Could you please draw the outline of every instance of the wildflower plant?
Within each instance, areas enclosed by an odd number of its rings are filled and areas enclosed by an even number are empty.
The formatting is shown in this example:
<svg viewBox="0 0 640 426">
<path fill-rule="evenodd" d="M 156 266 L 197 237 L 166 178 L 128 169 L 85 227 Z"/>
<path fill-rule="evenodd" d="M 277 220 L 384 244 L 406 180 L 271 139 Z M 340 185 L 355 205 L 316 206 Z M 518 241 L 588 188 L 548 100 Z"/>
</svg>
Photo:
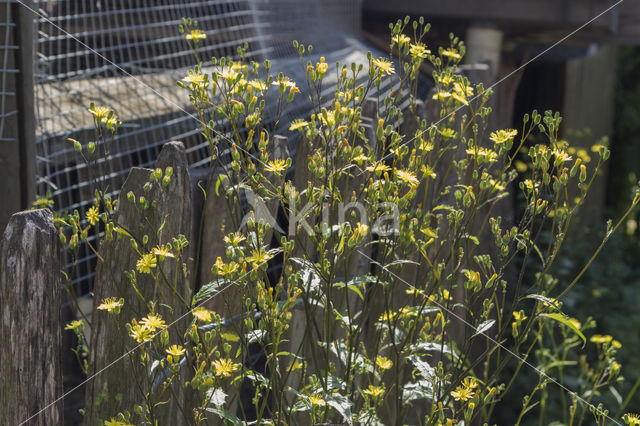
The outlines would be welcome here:
<svg viewBox="0 0 640 426">
<path fill-rule="evenodd" d="M 515 378 L 524 371 L 535 371 L 535 380 L 513 422 L 518 424 L 530 415 L 577 425 L 591 420 L 603 425 L 610 411 L 595 405 L 601 392 L 614 392 L 622 376 L 614 354 L 620 343 L 611 336 L 585 336 L 593 321 L 580 322 L 563 312 L 562 297 L 578 283 L 561 283 L 551 276 L 570 226 L 610 151 L 601 145 L 591 169 L 559 135 L 561 116 L 548 112 L 527 114 L 518 129 L 488 129 L 492 91 L 457 72 L 465 52 L 464 42 L 452 36 L 448 46 L 431 50 L 423 42 L 430 25 L 406 19 L 390 25 L 392 57 L 368 57 L 368 64 L 331 64 L 312 56 L 312 47 L 293 42 L 306 78 L 297 82 L 282 73 L 273 73 L 270 62 L 247 61 L 245 45 L 236 58 L 213 58 L 205 66 L 196 46 L 207 36 L 186 19 L 180 29 L 194 51 L 195 66 L 178 84 L 192 104 L 217 171 L 212 187 L 225 202 L 233 222 L 225 227 L 224 249 L 210 269 L 217 278 L 191 297 L 175 296 L 189 314 L 189 325 L 174 331 L 175 312 L 141 296 L 143 309 L 122 331 L 130 347 L 140 345 L 134 360 L 143 367 L 131 369 L 145 387 L 141 401 L 130 401 L 132 410 L 113 414 L 112 421 L 162 423 L 161 408 L 168 401 L 179 406 L 184 423 L 201 425 L 210 417 L 234 424 L 255 420 L 258 424 L 327 423 L 466 424 L 491 421 L 493 413 L 513 395 Z M 189 243 L 183 236 L 164 244 L 152 235 L 138 242 L 112 218 L 114 203 L 99 192 L 83 222 L 77 213 L 60 220 L 76 240 L 83 239 L 84 227 L 104 223 L 106 239 L 129 238 L 137 266 L 128 275 L 133 289 L 141 276 L 171 287 L 160 265 L 170 261 L 186 271 L 185 249 Z M 425 62 L 433 68 L 434 87 L 428 100 L 438 112 L 429 122 L 417 115 L 418 75 Z M 284 215 L 288 230 L 260 218 L 257 211 L 244 211 L 241 201 L 249 194 Z M 298 158 L 292 180 L 293 157 L 276 153 L 275 136 L 289 132 L 298 138 Z M 299 95 L 309 100 L 309 115 L 281 124 L 287 106 Z M 117 117 L 93 106 L 97 129 L 117 130 Z M 117 317 L 130 301 L 116 298 L 100 301 L 98 308 Z M 157 169 L 147 184 L 161 189 L 171 180 L 172 170 Z M 142 194 L 129 194 L 128 200 L 142 210 L 154 210 L 154 200 Z M 525 200 L 515 216 L 505 209 L 511 188 Z M 559 392 L 562 406 L 550 412 L 549 399 Z M 322 85 L 331 74 L 336 88 L 328 96 Z M 212 306 L 234 308 L 227 319 Z M 374 98 L 378 109 L 365 115 L 365 106 Z M 248 361 L 264 353 L 264 367 Z M 83 328 L 75 322 L 66 326 L 78 334 Z M 274 275 L 269 268 L 277 261 L 282 271 Z M 529 147 L 533 135 L 546 139 Z M 78 153 L 90 150 L 74 140 Z M 417 123 L 408 135 L 405 131 L 409 122 Z M 609 236 L 623 220 L 607 228 Z M 636 416 L 628 413 L 625 419 L 632 425 Z M 637 195 L 627 214 L 640 200 Z"/>
</svg>

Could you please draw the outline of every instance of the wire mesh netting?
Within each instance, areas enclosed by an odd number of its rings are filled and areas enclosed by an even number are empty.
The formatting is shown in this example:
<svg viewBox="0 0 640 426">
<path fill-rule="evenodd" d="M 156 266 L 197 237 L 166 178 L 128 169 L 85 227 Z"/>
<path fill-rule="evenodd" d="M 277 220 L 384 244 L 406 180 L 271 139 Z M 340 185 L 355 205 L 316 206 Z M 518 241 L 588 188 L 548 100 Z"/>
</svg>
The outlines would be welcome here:
<svg viewBox="0 0 640 426">
<path fill-rule="evenodd" d="M 0 8 L 4 9 L 3 11 L 5 20 L 0 20 L 0 113 L 0 143 L 16 143 L 16 129 L 12 128 L 7 125 L 7 119 L 14 116 L 18 113 L 16 105 L 15 81 L 18 70 L 15 64 L 15 52 L 17 48 L 14 31 L 15 27 L 15 23 L 11 21 L 12 13 L 12 6 L 10 2 L 5 3 L 0 3 Z"/>
<path fill-rule="evenodd" d="M 208 145 L 200 135 L 200 125 L 192 116 L 187 94 L 175 85 L 194 64 L 194 58 L 178 29 L 183 17 L 195 18 L 207 37 L 199 46 L 201 58 L 235 56 L 238 45 L 248 44 L 247 58 L 251 60 L 273 59 L 273 70 L 283 72 L 301 84 L 304 80 L 304 71 L 291 40 L 314 45 L 314 55 L 324 55 L 329 63 L 367 63 L 366 52 L 372 50 L 357 40 L 360 24 L 361 0 L 129 0 L 41 0 L 36 2 L 39 16 L 37 20 L 35 88 L 37 125 L 38 193 L 50 192 L 57 210 L 78 210 L 82 217 L 93 199 L 93 169 L 83 163 L 66 138 L 87 142 L 95 138 L 93 117 L 86 109 L 91 102 L 112 108 L 124 123 L 110 143 L 110 155 L 97 163 L 97 171 L 112 196 L 116 196 L 132 166 L 148 167 L 153 165 L 162 145 L 169 140 L 183 140 L 191 167 L 205 167 L 210 160 Z M 72 279 L 79 295 L 90 292 L 95 259 L 89 246 L 81 245 L 76 260 Z M 281 119 L 284 125 L 290 119 L 308 115 L 308 105 L 304 96 L 299 96 Z M 328 80 L 323 90 L 330 96 L 335 89 Z M 295 153 L 295 142 L 290 137 L 290 152 Z M 95 244 L 98 235 L 92 235 L 89 241 Z"/>
</svg>

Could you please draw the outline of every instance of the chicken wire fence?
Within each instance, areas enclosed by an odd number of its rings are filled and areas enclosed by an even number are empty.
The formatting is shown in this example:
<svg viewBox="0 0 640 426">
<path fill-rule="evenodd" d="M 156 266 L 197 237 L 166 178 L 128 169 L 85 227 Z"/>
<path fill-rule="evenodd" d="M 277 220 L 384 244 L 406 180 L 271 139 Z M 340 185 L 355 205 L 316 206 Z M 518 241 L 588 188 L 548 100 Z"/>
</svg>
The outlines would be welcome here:
<svg viewBox="0 0 640 426">
<path fill-rule="evenodd" d="M 2 15 L 5 19 L 0 21 L 0 129 L 0 143 L 17 143 L 15 129 L 10 128 L 7 124 L 7 120 L 17 114 L 15 85 L 14 82 L 19 71 L 16 66 L 14 57 L 15 53 L 18 48 L 15 37 L 15 28 L 16 24 L 12 21 L 12 7 L 11 3 L 0 4 L 0 8 L 4 9 Z"/>
<path fill-rule="evenodd" d="M 35 74 L 37 178 L 38 194 L 50 192 L 56 211 L 78 210 L 82 217 L 91 204 L 94 190 L 91 170 L 80 159 L 67 138 L 86 142 L 95 137 L 93 119 L 87 108 L 91 102 L 112 108 L 123 122 L 116 136 L 110 143 L 110 156 L 98 163 L 98 170 L 111 196 L 116 197 L 131 167 L 151 167 L 162 145 L 171 140 L 183 140 L 191 168 L 207 167 L 210 160 L 208 145 L 200 134 L 200 124 L 188 113 L 192 111 L 187 94 L 175 85 L 194 64 L 193 56 L 178 29 L 183 17 L 194 18 L 208 37 L 199 44 L 200 58 L 234 56 L 239 45 L 248 44 L 247 58 L 251 60 L 272 59 L 272 70 L 283 72 L 304 88 L 304 72 L 291 40 L 314 45 L 314 56 L 324 55 L 328 63 L 367 63 L 366 52 L 373 49 L 359 42 L 361 0 L 40 0 L 34 2 L 37 10 L 35 45 Z M 72 278 L 77 295 L 90 293 L 96 256 L 86 244 L 79 247 Z M 282 123 L 310 114 L 306 96 L 298 96 L 280 119 Z M 326 95 L 331 95 L 335 88 L 329 80 L 324 89 Z M 295 154 L 295 139 L 289 137 L 290 153 Z M 95 247 L 98 234 L 89 238 Z M 71 258 L 67 255 L 67 268 L 71 270 Z M 279 127 L 285 135 L 287 126 L 283 124 Z M 5 90 L 3 85 L 2 92 L 4 109 Z M 390 87 L 381 87 L 383 95 Z"/>
</svg>

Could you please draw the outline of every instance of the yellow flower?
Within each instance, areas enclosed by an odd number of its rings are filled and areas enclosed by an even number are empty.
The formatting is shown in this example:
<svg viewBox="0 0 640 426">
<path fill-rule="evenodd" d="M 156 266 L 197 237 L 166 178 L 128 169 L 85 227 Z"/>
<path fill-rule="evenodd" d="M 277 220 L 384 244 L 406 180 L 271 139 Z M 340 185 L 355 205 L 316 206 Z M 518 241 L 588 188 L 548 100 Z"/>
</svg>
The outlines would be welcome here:
<svg viewBox="0 0 640 426">
<path fill-rule="evenodd" d="M 628 413 L 623 416 L 623 420 L 625 421 L 627 425 L 634 426 L 636 426 L 640 425 L 640 415 L 632 413 Z"/>
<path fill-rule="evenodd" d="M 282 159 L 269 160 L 265 167 L 265 170 L 279 175 L 280 174 L 287 169 L 287 164 L 286 160 Z"/>
<path fill-rule="evenodd" d="M 99 106 L 88 109 L 91 113 L 96 119 L 97 120 L 101 122 L 111 111 L 108 107 L 102 106 Z"/>
<path fill-rule="evenodd" d="M 569 318 L 568 320 L 575 328 L 579 330 L 581 327 L 581 322 L 574 318 Z"/>
<path fill-rule="evenodd" d="M 467 389 L 471 390 L 475 389 L 478 385 L 478 384 L 475 378 L 471 377 L 468 377 L 463 380 L 462 385 L 464 387 Z"/>
<path fill-rule="evenodd" d="M 423 165 L 422 168 L 423 175 L 426 177 L 432 178 L 436 178 L 436 176 L 437 176 L 435 172 L 431 167 L 427 165 Z"/>
<path fill-rule="evenodd" d="M 466 401 L 474 397 L 476 395 L 475 394 L 472 390 L 468 388 L 463 386 L 460 386 L 450 393 L 452 397 L 454 397 L 455 400 L 460 401 Z"/>
<path fill-rule="evenodd" d="M 77 330 L 81 331 L 84 329 L 84 325 L 82 321 L 83 320 L 74 320 L 66 325 L 64 328 L 66 330 Z"/>
<path fill-rule="evenodd" d="M 252 250 L 251 252 L 251 256 L 247 257 L 246 259 L 254 264 L 254 268 L 258 268 L 261 264 L 265 263 L 271 259 L 272 255 L 269 254 L 261 250 Z"/>
<path fill-rule="evenodd" d="M 492 132 L 490 136 L 490 140 L 497 144 L 504 144 L 508 142 L 512 142 L 515 137 L 518 133 L 518 131 L 514 129 L 504 129 Z"/>
<path fill-rule="evenodd" d="M 137 270 L 142 273 L 151 273 L 151 269 L 157 266 L 156 256 L 152 253 L 143 255 L 137 262 L 136 265 Z"/>
<path fill-rule="evenodd" d="M 455 49 L 451 48 L 446 48 L 448 49 L 443 49 L 442 54 L 442 56 L 447 57 L 451 59 L 457 60 L 461 59 L 461 56 Z"/>
<path fill-rule="evenodd" d="M 230 342 L 237 342 L 240 340 L 239 336 L 233 333 L 221 333 L 220 336 L 223 340 Z"/>
<path fill-rule="evenodd" d="M 115 418 L 111 418 L 111 419 L 104 422 L 104 425 L 107 426 L 134 426 L 133 424 L 125 422 L 125 421 L 118 420 Z"/>
<path fill-rule="evenodd" d="M 164 320 L 162 320 L 161 316 L 156 314 L 151 314 L 141 320 L 140 323 L 154 331 L 159 328 L 164 328 L 165 324 Z"/>
<path fill-rule="evenodd" d="M 314 406 L 325 406 L 326 404 L 325 400 L 324 400 L 320 394 L 313 394 L 315 395 L 310 395 L 308 398 L 310 403 Z"/>
<path fill-rule="evenodd" d="M 477 156 L 477 161 L 481 164 L 485 162 L 497 162 L 498 155 L 495 151 L 485 148 L 480 147 L 475 150 L 472 148 L 467 149 L 466 152 L 468 155 Z"/>
<path fill-rule="evenodd" d="M 187 83 L 192 84 L 195 86 L 200 87 L 204 84 L 204 75 L 190 72 L 189 75 L 183 78 L 182 81 Z"/>
<path fill-rule="evenodd" d="M 200 41 L 198 40 L 206 39 L 206 34 L 200 30 L 198 29 L 194 29 L 185 35 L 185 39 L 189 40 Z"/>
<path fill-rule="evenodd" d="M 596 334 L 590 338 L 590 342 L 598 344 L 609 344 L 613 340 L 612 336 L 608 335 L 604 335 Z"/>
<path fill-rule="evenodd" d="M 396 43 L 400 46 L 402 46 L 409 43 L 410 42 L 410 38 L 407 36 L 403 34 L 397 34 L 392 37 L 392 42 Z"/>
<path fill-rule="evenodd" d="M 229 82 L 233 81 L 235 79 L 239 76 L 238 72 L 231 68 L 227 68 L 220 71 L 218 73 L 219 77 L 223 78 Z"/>
<path fill-rule="evenodd" d="M 427 49 L 425 45 L 422 43 L 418 42 L 418 43 L 410 45 L 410 53 L 412 57 L 426 58 L 431 52 L 431 51 Z"/>
<path fill-rule="evenodd" d="M 393 362 L 389 359 L 385 357 L 379 355 L 376 359 L 376 365 L 383 370 L 385 370 L 389 369 L 393 366 Z"/>
<path fill-rule="evenodd" d="M 119 314 L 120 309 L 124 303 L 124 299 L 120 299 L 118 300 L 114 297 L 110 297 L 103 300 L 102 303 L 95 309 L 101 310 L 105 310 L 109 313 Z"/>
<path fill-rule="evenodd" d="M 389 171 L 392 169 L 390 167 L 385 164 L 381 162 L 378 163 L 367 167 L 366 170 L 371 172 L 375 172 L 378 176 L 382 174 L 384 172 Z"/>
<path fill-rule="evenodd" d="M 236 262 L 232 261 L 226 264 L 223 262 L 221 257 L 217 257 L 215 265 L 215 269 L 219 275 L 226 276 L 232 274 L 238 270 L 239 266 Z"/>
<path fill-rule="evenodd" d="M 290 131 L 300 130 L 308 125 L 308 122 L 305 121 L 301 119 L 297 119 L 292 122 L 289 128 Z"/>
<path fill-rule="evenodd" d="M 416 186 L 420 183 L 416 176 L 412 172 L 404 170 L 395 170 L 395 175 L 401 180 L 411 186 Z"/>
<path fill-rule="evenodd" d="M 268 86 L 264 81 L 260 80 L 252 80 L 248 82 L 248 86 L 260 91 L 266 91 L 268 88 Z"/>
<path fill-rule="evenodd" d="M 153 330 L 146 326 L 141 324 L 138 324 L 134 318 L 129 332 L 130 337 L 138 343 L 148 342 L 152 340 L 154 336 L 153 335 Z"/>
<path fill-rule="evenodd" d="M 238 247 L 240 243 L 246 239 L 246 237 L 241 234 L 237 232 L 236 232 L 229 234 L 224 237 L 224 242 L 234 247 Z"/>
<path fill-rule="evenodd" d="M 392 62 L 387 59 L 380 57 L 381 58 L 373 59 L 372 62 L 373 66 L 379 70 L 383 73 L 385 73 L 388 75 L 395 73 L 395 71 Z"/>
<path fill-rule="evenodd" d="M 446 139 L 452 138 L 456 136 L 456 131 L 450 128 L 444 128 L 439 131 L 439 133 Z"/>
<path fill-rule="evenodd" d="M 622 347 L 622 345 L 619 341 L 614 339 L 614 340 L 611 341 L 611 344 L 614 348 L 618 349 Z"/>
<path fill-rule="evenodd" d="M 325 59 L 326 58 L 322 57 L 320 58 L 320 62 L 316 63 L 316 68 L 318 72 L 318 73 L 323 74 L 328 70 L 328 65 L 325 61 Z"/>
<path fill-rule="evenodd" d="M 158 256 L 162 261 L 165 257 L 169 257 L 174 258 L 173 254 L 168 247 L 168 246 L 164 245 L 166 246 L 160 246 L 152 249 L 151 252 L 153 255 Z"/>
<path fill-rule="evenodd" d="M 215 371 L 215 375 L 218 377 L 222 377 L 226 378 L 231 377 L 232 373 L 238 370 L 240 365 L 236 363 L 233 363 L 230 359 L 226 358 L 218 360 L 212 362 L 212 366 Z"/>
<path fill-rule="evenodd" d="M 367 389 L 362 392 L 370 396 L 375 399 L 382 395 L 385 391 L 383 387 L 369 385 Z"/>
<path fill-rule="evenodd" d="M 97 207 L 96 206 L 92 206 L 86 213 L 85 215 L 87 220 L 92 226 L 96 224 L 99 220 L 99 212 Z"/>
<path fill-rule="evenodd" d="M 514 319 L 519 323 L 525 320 L 527 317 L 524 313 L 523 311 L 515 311 L 513 314 Z"/>
<path fill-rule="evenodd" d="M 448 92 L 444 91 L 437 91 L 432 97 L 433 100 L 443 101 L 452 96 L 452 94 Z"/>
<path fill-rule="evenodd" d="M 181 356 L 186 353 L 186 351 L 182 346 L 178 345 L 173 345 L 166 349 L 167 354 L 167 360 L 171 363 L 175 362 Z"/>
<path fill-rule="evenodd" d="M 198 307 L 194 309 L 193 309 L 192 313 L 194 317 L 203 322 L 210 322 L 211 320 L 212 312 L 207 309 L 203 307 Z"/>
</svg>

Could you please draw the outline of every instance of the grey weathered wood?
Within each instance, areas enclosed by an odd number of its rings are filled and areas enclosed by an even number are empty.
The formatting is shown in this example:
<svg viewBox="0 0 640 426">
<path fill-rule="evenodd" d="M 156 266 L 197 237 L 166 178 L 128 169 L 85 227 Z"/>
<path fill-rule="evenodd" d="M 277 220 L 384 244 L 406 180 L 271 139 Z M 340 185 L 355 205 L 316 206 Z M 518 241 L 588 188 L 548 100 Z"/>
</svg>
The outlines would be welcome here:
<svg viewBox="0 0 640 426">
<path fill-rule="evenodd" d="M 63 424 L 63 402 L 59 401 L 49 407 L 62 393 L 60 310 L 61 303 L 59 241 L 53 222 L 52 213 L 48 210 L 34 210 L 14 214 L 7 225 L 0 247 L 0 310 L 1 314 L 0 333 L 0 417 L 1 425 L 16 425 L 43 410 L 39 415 L 28 423 L 36 425 L 54 425 Z"/>
<path fill-rule="evenodd" d="M 170 142 L 164 145 L 156 164 L 160 168 L 173 167 L 174 172 L 169 185 L 163 190 L 155 188 L 149 193 L 144 192 L 143 187 L 150 177 L 151 169 L 132 168 L 119 196 L 116 222 L 130 233 L 140 244 L 144 235 L 149 235 L 149 242 L 143 251 L 148 252 L 157 245 L 170 243 L 172 239 L 181 234 L 192 240 L 193 218 L 191 211 L 192 200 L 190 179 L 183 145 L 179 142 Z M 89 375 L 96 373 L 120 357 L 133 346 L 132 340 L 127 336 L 125 326 L 133 318 L 140 318 L 148 314 L 148 309 L 136 295 L 125 272 L 135 270 L 138 256 L 131 248 L 129 238 L 120 238 L 110 242 L 103 242 L 100 251 L 103 262 L 98 263 L 94 285 L 94 304 Z M 108 419 L 123 410 L 130 410 L 143 398 L 131 365 L 140 364 L 134 352 L 86 384 L 86 424 L 93 425 Z M 179 318 L 187 309 L 165 282 L 159 282 L 157 286 L 150 275 L 137 273 L 137 285 L 146 300 L 156 300 L 157 310 L 168 325 L 172 318 Z M 192 295 L 191 280 L 183 278 L 181 266 L 177 269 L 174 260 L 166 258 L 159 266 L 178 294 L 188 303 Z M 126 197 L 131 190 L 137 198 L 142 194 L 149 199 L 157 199 L 157 209 L 140 213 Z M 117 317 L 95 308 L 107 297 L 125 298 L 125 304 Z M 180 343 L 183 332 L 190 320 L 186 318 L 176 324 L 178 332 L 170 331 L 171 343 Z M 172 425 L 181 421 L 174 405 L 160 409 Z M 185 254 L 187 258 L 193 258 L 191 244 Z M 158 227 L 163 223 L 162 231 L 157 232 Z M 172 314 L 167 306 L 172 306 Z"/>
</svg>

